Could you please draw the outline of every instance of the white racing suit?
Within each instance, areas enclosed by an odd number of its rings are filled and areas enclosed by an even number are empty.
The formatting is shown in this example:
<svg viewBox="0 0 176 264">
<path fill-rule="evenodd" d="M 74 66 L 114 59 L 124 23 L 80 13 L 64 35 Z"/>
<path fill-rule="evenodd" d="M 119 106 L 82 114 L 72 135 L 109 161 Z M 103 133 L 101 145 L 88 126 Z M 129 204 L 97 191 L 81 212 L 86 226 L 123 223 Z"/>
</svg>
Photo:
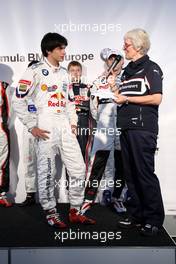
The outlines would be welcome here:
<svg viewBox="0 0 176 264">
<path fill-rule="evenodd" d="M 85 192 L 85 200 L 91 201 L 95 200 L 98 188 L 99 188 L 100 194 L 102 190 L 108 189 L 112 192 L 114 185 L 114 149 L 120 150 L 119 130 L 116 128 L 117 110 L 117 104 L 113 102 L 113 100 L 108 98 L 104 99 L 100 99 L 95 96 L 91 96 L 90 107 L 93 118 L 96 119 L 97 123 L 96 133 L 95 134 L 93 143 L 87 177 L 88 183 Z M 106 90 L 110 91 L 110 87 L 107 83 L 103 84 L 100 80 L 97 80 L 91 90 L 91 94 L 94 94 L 97 90 L 101 94 Z M 121 81 L 119 76 L 116 80 L 117 84 Z M 104 172 L 104 180 L 102 178 Z M 100 183 L 100 188 L 98 187 Z"/>
<path fill-rule="evenodd" d="M 108 159 L 107 159 L 105 168 L 102 175 L 102 179 L 100 183 L 99 191 L 100 201 L 101 199 L 102 191 L 106 189 L 107 190 L 113 191 L 114 187 L 113 180 L 114 182 L 114 175 L 115 171 L 114 164 L 114 154 L 115 148 L 120 150 L 120 143 L 118 134 L 119 132 L 116 127 L 117 111 L 117 105 L 109 99 L 100 99 L 98 103 L 98 101 L 95 97 L 91 103 L 91 110 L 92 116 L 96 117 L 97 124 L 96 131 L 95 136 L 94 134 L 93 144 L 91 152 L 91 157 L 88 172 L 88 177 L 90 177 L 93 165 L 97 151 L 103 150 L 107 151 L 108 155 Z M 97 106 L 97 109 L 93 108 Z M 93 105 L 94 103 L 94 107 L 92 107 Z"/>
<path fill-rule="evenodd" d="M 24 159 L 24 172 L 25 184 L 25 188 L 27 193 L 33 193 L 37 192 L 37 188 L 36 184 L 37 180 L 37 169 L 36 150 L 36 140 L 33 135 L 29 132 L 26 126 L 24 126 L 23 135 L 23 139 L 24 153 L 23 151 Z M 29 100 L 28 103 L 28 111 L 31 113 L 35 113 L 37 109 L 36 108 L 32 100 Z"/>
<path fill-rule="evenodd" d="M 46 60 L 28 68 L 20 81 L 16 91 L 16 95 L 13 99 L 13 106 L 19 119 L 30 129 L 36 126 L 41 129 L 46 130 L 50 132 L 48 140 L 39 139 L 37 146 L 37 162 L 38 178 L 39 200 L 44 210 L 50 210 L 56 206 L 56 200 L 54 195 L 55 179 L 55 158 L 56 154 L 60 154 L 67 171 L 70 178 L 69 183 L 69 199 L 72 207 L 79 208 L 83 201 L 85 173 L 85 166 L 79 145 L 75 136 L 71 131 L 71 125 L 77 125 L 77 117 L 73 100 L 73 92 L 69 85 L 67 71 L 62 67 L 54 67 Z M 32 99 L 37 109 L 37 113 L 29 113 L 27 107 L 27 100 Z"/>
</svg>

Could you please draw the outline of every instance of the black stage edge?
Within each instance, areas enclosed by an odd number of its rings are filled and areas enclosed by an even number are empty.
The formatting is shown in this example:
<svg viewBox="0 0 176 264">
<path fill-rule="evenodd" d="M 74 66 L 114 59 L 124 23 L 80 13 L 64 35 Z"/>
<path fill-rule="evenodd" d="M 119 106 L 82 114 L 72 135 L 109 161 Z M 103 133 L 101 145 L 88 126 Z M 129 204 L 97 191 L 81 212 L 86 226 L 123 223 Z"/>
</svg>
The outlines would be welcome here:
<svg viewBox="0 0 176 264">
<path fill-rule="evenodd" d="M 69 224 L 68 219 L 69 204 L 59 204 L 58 209 L 64 220 L 70 227 L 61 232 L 61 231 L 48 226 L 45 222 L 45 217 L 39 204 L 29 207 L 20 207 L 16 204 L 11 208 L 0 208 L 0 247 L 32 247 L 30 248 L 39 247 L 116 247 L 175 247 L 174 241 L 170 237 L 163 227 L 159 236 L 153 237 L 142 237 L 140 234 L 138 229 L 124 230 L 117 227 L 117 220 L 119 217 L 111 208 L 103 207 L 98 204 L 93 207 L 89 213 L 89 215 L 97 220 L 97 224 L 93 226 L 77 225 Z M 66 239 L 61 242 L 61 235 Z M 82 234 L 82 239 L 79 238 Z"/>
</svg>

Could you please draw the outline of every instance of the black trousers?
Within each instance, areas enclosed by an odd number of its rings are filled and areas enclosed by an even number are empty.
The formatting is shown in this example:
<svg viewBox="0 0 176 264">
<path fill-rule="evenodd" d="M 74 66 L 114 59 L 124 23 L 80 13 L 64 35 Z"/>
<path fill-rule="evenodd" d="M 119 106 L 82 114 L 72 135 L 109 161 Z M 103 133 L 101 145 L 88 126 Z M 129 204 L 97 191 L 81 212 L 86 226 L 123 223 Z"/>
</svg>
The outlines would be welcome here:
<svg viewBox="0 0 176 264">
<path fill-rule="evenodd" d="M 129 195 L 131 198 L 129 205 L 129 213 L 135 218 L 139 220 L 144 224 L 149 223 L 147 224 L 155 225 L 161 227 L 163 223 L 164 219 L 164 210 L 160 187 L 158 179 L 154 172 L 154 164 L 155 152 L 157 144 L 157 135 L 151 132 L 142 130 L 126 130 L 122 131 L 120 140 L 121 144 L 122 154 L 122 158 L 124 166 L 124 173 L 129 193 Z"/>
<path fill-rule="evenodd" d="M 91 171 L 91 174 L 89 178 L 88 184 L 86 185 L 84 197 L 85 200 L 89 200 L 94 201 L 96 197 L 99 186 L 108 160 L 110 152 L 109 150 L 100 150 L 96 152 L 93 164 Z"/>
<path fill-rule="evenodd" d="M 97 193 L 100 183 L 101 180 L 105 170 L 108 159 L 110 154 L 110 150 L 100 150 L 96 152 L 92 168 L 90 177 L 87 185 L 85 191 L 85 200 L 89 200 L 94 201 L 96 198 Z M 118 199 L 120 196 L 123 189 L 125 185 L 124 173 L 123 168 L 121 151 L 117 150 L 115 150 L 114 155 L 114 159 L 115 165 L 114 163 L 115 168 L 114 185 L 114 190 L 112 195 L 113 197 Z M 119 183 L 121 184 L 119 186 L 118 182 Z"/>
<path fill-rule="evenodd" d="M 122 154 L 121 150 L 115 150 L 114 153 L 115 170 L 114 181 L 114 190 L 112 196 L 115 198 L 120 198 L 120 196 L 124 187 L 125 187 L 124 169 L 123 166 L 122 158 Z"/>
<path fill-rule="evenodd" d="M 78 132 L 77 139 L 79 143 L 84 160 L 85 160 L 86 151 L 86 147 L 88 142 L 89 132 L 89 112 L 85 113 L 79 113 L 78 116 Z"/>
</svg>

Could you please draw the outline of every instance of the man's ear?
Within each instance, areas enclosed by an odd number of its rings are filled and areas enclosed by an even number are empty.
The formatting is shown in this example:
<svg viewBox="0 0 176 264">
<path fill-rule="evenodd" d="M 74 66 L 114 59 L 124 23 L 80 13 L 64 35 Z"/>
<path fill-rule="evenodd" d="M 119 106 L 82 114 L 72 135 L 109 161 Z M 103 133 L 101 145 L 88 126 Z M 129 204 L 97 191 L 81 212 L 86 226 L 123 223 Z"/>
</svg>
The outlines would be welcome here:
<svg viewBox="0 0 176 264">
<path fill-rule="evenodd" d="M 143 47 L 142 46 L 138 48 L 136 48 L 137 53 L 138 51 L 139 53 L 141 49 L 142 50 Z"/>
</svg>

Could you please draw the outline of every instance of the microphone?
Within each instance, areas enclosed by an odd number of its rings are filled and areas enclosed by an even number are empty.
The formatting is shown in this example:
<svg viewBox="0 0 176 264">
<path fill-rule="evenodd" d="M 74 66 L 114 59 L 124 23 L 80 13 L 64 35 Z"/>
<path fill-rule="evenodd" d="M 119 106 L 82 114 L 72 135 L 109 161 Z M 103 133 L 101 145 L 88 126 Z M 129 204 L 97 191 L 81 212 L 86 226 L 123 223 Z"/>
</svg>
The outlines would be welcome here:
<svg viewBox="0 0 176 264">
<path fill-rule="evenodd" d="M 120 61 L 122 58 L 122 56 L 120 55 L 116 55 L 114 60 L 111 66 L 108 68 L 107 75 L 106 77 L 108 78 L 110 76 L 111 72 L 116 66 Z"/>
</svg>

